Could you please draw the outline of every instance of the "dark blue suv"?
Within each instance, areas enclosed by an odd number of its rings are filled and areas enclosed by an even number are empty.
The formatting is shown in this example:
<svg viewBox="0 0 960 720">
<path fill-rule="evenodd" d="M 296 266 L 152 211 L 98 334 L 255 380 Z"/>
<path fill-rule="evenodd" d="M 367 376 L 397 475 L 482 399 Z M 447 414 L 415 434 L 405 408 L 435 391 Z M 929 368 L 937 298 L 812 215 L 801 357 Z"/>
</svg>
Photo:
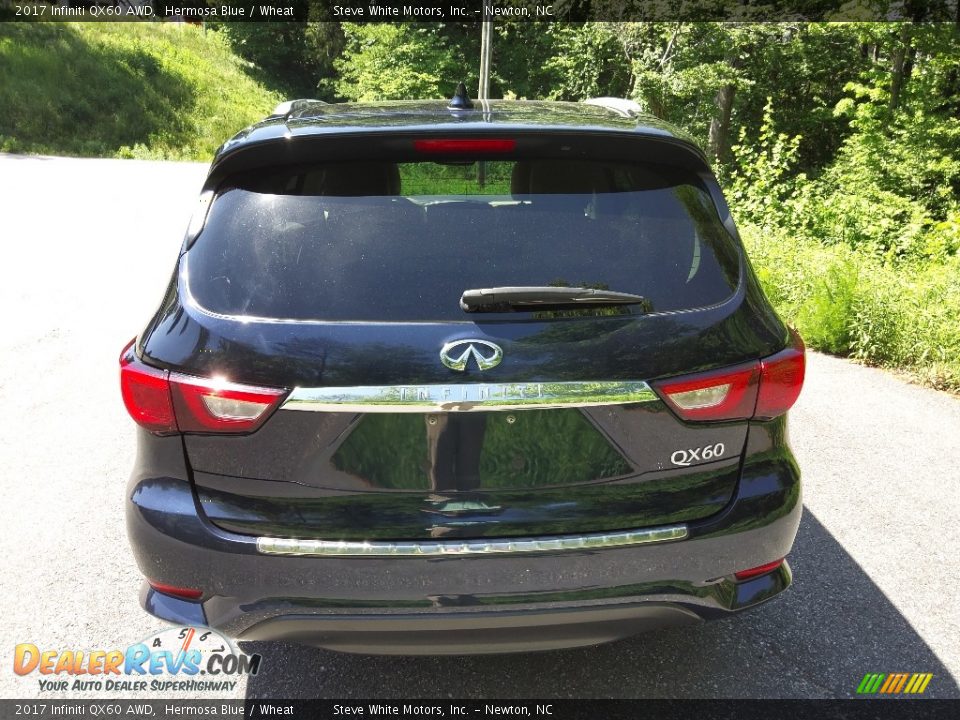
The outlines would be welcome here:
<svg viewBox="0 0 960 720">
<path fill-rule="evenodd" d="M 682 134 L 620 102 L 598 100 L 587 104 L 490 101 L 455 108 L 442 101 L 344 105 L 295 100 L 223 144 L 213 161 L 165 298 L 141 334 L 121 352 L 122 398 L 139 427 L 139 451 L 127 493 L 128 534 L 143 575 L 143 607 L 171 622 L 208 625 L 242 640 L 291 640 L 346 651 L 389 653 L 462 653 L 520 651 L 596 644 L 650 628 L 693 623 L 755 606 L 785 590 L 791 578 L 786 561 L 801 514 L 799 470 L 787 444 L 786 416 L 804 381 L 804 346 L 770 308 L 749 265 L 726 203 L 701 150 Z"/>
</svg>

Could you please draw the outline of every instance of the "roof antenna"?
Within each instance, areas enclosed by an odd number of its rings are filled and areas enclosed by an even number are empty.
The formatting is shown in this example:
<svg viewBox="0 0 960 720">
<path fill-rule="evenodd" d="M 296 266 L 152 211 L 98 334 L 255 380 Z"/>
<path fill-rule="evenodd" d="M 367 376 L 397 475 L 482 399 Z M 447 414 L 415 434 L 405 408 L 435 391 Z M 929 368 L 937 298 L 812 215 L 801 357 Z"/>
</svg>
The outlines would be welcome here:
<svg viewBox="0 0 960 720">
<path fill-rule="evenodd" d="M 473 108 L 473 103 L 468 96 L 466 87 L 464 82 L 460 82 L 457 87 L 454 96 L 449 102 L 448 109 L 455 110 L 464 110 Z"/>
</svg>

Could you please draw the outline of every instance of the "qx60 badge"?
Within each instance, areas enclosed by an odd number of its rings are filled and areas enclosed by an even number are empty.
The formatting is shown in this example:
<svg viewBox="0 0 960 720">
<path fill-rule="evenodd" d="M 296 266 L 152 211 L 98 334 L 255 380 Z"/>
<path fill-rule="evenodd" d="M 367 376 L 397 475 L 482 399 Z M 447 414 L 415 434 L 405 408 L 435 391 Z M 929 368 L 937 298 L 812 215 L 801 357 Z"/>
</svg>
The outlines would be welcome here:
<svg viewBox="0 0 960 720">
<path fill-rule="evenodd" d="M 724 443 L 718 443 L 714 445 L 709 445 L 699 448 L 681 449 L 672 453 L 671 458 L 671 462 L 675 465 L 686 467 L 698 462 L 707 462 L 711 460 L 718 459 L 725 453 L 725 447 Z"/>
<path fill-rule="evenodd" d="M 466 370 L 472 358 L 479 370 L 487 370 L 499 365 L 503 357 L 502 349 L 494 343 L 477 339 L 466 339 L 445 343 L 440 352 L 440 358 L 443 364 L 450 369 L 462 372 Z"/>
</svg>

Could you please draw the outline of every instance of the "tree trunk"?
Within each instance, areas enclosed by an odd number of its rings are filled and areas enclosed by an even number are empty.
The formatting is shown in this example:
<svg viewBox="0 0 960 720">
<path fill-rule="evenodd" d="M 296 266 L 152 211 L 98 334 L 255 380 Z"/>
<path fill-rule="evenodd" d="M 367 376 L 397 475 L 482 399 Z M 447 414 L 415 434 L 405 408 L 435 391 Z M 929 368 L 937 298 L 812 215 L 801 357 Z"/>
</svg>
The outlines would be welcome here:
<svg viewBox="0 0 960 720">
<path fill-rule="evenodd" d="M 918 51 L 916 47 L 911 46 L 907 53 L 904 68 L 904 84 L 906 84 L 910 81 L 914 67 L 917 61 Z"/>
<path fill-rule="evenodd" d="M 715 98 L 716 111 L 711 121 L 708 134 L 707 151 L 708 158 L 714 161 L 724 161 L 729 153 L 729 140 L 731 116 L 736 92 L 736 86 L 733 82 L 721 87 Z M 735 50 L 726 59 L 727 65 L 735 72 L 742 66 L 743 60 Z"/>
<path fill-rule="evenodd" d="M 715 101 L 717 109 L 716 113 L 712 119 L 709 128 L 707 150 L 708 157 L 714 161 L 719 161 L 725 158 L 729 150 L 729 139 L 730 121 L 736 89 L 735 84 L 729 84 L 722 87 L 717 94 Z"/>
<path fill-rule="evenodd" d="M 892 112 L 899 107 L 903 88 L 907 77 L 906 72 L 906 59 L 911 51 L 909 32 L 905 26 L 901 32 L 900 40 L 896 45 L 891 54 L 891 78 L 889 108 Z"/>
<path fill-rule="evenodd" d="M 906 49 L 901 46 L 896 48 L 892 54 L 891 63 L 891 78 L 889 106 L 890 110 L 895 110 L 899 107 L 904 78 L 904 64 Z"/>
</svg>

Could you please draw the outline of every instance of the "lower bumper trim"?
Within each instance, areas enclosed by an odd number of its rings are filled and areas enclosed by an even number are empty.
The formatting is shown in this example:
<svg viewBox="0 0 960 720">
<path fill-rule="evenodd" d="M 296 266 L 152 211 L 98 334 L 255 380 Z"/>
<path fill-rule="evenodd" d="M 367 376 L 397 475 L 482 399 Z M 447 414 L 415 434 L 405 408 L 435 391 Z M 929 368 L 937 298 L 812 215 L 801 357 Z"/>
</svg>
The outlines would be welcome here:
<svg viewBox="0 0 960 720">
<path fill-rule="evenodd" d="M 368 654 L 405 655 L 476 654 L 540 651 L 594 645 L 624 638 L 644 631 L 695 624 L 703 621 L 696 612 L 678 605 L 659 603 L 636 604 L 531 613 L 480 612 L 452 614 L 446 617 L 407 615 L 390 616 L 354 616 L 350 617 L 294 615 L 271 618 L 254 625 L 237 638 L 242 641 L 291 641 L 339 651 Z"/>
</svg>

